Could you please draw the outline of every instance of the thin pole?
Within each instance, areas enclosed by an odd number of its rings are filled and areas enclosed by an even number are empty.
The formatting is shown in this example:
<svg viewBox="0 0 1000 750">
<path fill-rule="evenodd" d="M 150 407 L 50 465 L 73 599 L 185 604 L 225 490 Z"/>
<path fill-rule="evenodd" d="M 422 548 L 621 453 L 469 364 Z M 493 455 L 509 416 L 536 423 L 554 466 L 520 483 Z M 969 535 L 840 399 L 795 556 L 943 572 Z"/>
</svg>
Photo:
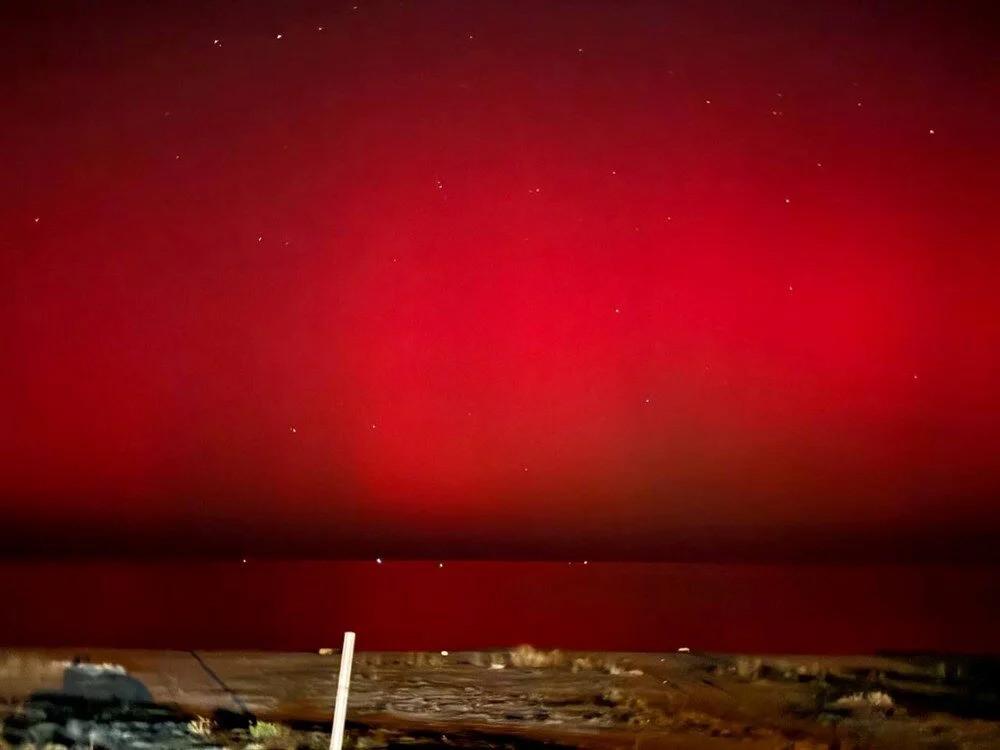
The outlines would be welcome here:
<svg viewBox="0 0 1000 750">
<path fill-rule="evenodd" d="M 355 639 L 355 632 L 345 632 L 342 650 L 331 737 L 330 750 L 342 750 L 345 724 Z"/>
</svg>

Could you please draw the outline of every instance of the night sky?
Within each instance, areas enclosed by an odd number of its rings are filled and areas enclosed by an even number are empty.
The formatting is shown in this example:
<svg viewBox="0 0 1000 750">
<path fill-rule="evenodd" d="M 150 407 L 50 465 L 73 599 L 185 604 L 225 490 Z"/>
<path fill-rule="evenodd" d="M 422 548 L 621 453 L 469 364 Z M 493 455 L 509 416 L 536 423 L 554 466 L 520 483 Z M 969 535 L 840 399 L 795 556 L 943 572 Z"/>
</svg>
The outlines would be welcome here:
<svg viewBox="0 0 1000 750">
<path fill-rule="evenodd" d="M 5 555 L 407 558 L 730 560 L 997 559 L 1000 528 L 1000 259 L 997 18 L 989 2 L 471 2 L 338 0 L 300 3 L 12 3 L 3 12 L 0 229 L 0 500 Z"/>
</svg>

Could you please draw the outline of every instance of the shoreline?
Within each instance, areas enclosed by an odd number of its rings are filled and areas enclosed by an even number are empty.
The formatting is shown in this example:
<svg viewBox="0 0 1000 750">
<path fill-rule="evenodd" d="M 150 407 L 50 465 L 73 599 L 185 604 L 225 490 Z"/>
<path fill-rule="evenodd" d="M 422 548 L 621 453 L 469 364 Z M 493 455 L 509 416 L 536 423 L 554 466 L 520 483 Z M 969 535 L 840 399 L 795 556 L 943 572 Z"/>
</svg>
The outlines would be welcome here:
<svg viewBox="0 0 1000 750">
<path fill-rule="evenodd" d="M 1000 741 L 1000 698 L 977 694 L 977 686 L 995 684 L 998 659 L 948 661 L 927 657 L 900 658 L 884 656 L 831 657 L 759 656 L 687 653 L 560 652 L 523 648 L 442 654 L 429 652 L 357 652 L 348 711 L 349 734 L 376 749 L 406 744 L 450 745 L 460 748 L 543 745 L 601 750 L 720 747 L 786 748 L 798 740 L 815 743 L 807 747 L 843 747 L 846 736 L 869 737 L 872 747 L 920 747 L 924 740 L 948 740 L 955 747 L 985 748 Z M 329 731 L 339 656 L 312 653 L 198 652 L 222 683 L 216 683 L 190 653 L 93 649 L 85 655 L 92 661 L 120 664 L 146 686 L 157 704 L 178 706 L 188 717 L 210 717 L 220 711 L 236 714 L 243 705 L 257 718 L 312 737 Z M 7 650 L 0 653 L 0 695 L 14 708 L 38 691 L 57 689 L 64 662 L 75 655 L 71 649 Z"/>
</svg>

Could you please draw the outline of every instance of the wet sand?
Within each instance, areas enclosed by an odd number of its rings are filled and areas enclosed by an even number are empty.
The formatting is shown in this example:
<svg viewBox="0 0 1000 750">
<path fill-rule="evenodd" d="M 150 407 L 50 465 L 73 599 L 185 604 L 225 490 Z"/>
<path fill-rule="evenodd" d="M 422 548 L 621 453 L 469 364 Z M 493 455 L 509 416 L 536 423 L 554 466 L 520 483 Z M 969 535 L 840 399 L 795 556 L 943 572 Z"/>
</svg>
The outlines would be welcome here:
<svg viewBox="0 0 1000 750">
<path fill-rule="evenodd" d="M 348 717 L 355 734 L 376 731 L 414 738 L 437 745 L 474 745 L 473 738 L 495 745 L 539 742 L 586 748 L 811 748 L 1000 748 L 1000 709 L 993 661 L 890 657 L 762 657 L 677 653 L 666 654 L 549 652 L 516 650 L 450 653 L 402 652 L 358 653 L 355 658 Z M 63 661 L 83 653 L 90 661 L 119 663 L 148 687 L 156 703 L 174 704 L 194 716 L 210 716 L 219 709 L 248 710 L 261 718 L 321 733 L 331 717 L 339 656 L 308 653 L 136 651 L 54 649 L 5 651 L 0 660 L 0 691 L 10 712 L 33 692 L 60 687 Z"/>
</svg>

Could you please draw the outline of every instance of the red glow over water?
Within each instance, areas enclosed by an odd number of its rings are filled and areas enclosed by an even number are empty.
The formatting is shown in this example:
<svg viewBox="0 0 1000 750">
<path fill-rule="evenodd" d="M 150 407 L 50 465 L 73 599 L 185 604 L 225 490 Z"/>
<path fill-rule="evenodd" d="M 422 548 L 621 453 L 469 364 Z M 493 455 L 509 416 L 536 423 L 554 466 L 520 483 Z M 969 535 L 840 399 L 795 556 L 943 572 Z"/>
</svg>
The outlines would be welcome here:
<svg viewBox="0 0 1000 750">
<path fill-rule="evenodd" d="M 313 650 L 339 644 L 343 630 L 356 630 L 359 650 L 464 650 L 530 643 L 537 646 L 590 650 L 672 651 L 680 647 L 737 652 L 864 653 L 885 649 L 1000 653 L 1000 605 L 994 595 L 999 569 L 986 567 L 871 566 L 763 566 L 573 563 L 415 562 L 256 562 L 238 563 L 0 563 L 0 585 L 6 605 L 0 609 L 0 645 Z"/>
</svg>

